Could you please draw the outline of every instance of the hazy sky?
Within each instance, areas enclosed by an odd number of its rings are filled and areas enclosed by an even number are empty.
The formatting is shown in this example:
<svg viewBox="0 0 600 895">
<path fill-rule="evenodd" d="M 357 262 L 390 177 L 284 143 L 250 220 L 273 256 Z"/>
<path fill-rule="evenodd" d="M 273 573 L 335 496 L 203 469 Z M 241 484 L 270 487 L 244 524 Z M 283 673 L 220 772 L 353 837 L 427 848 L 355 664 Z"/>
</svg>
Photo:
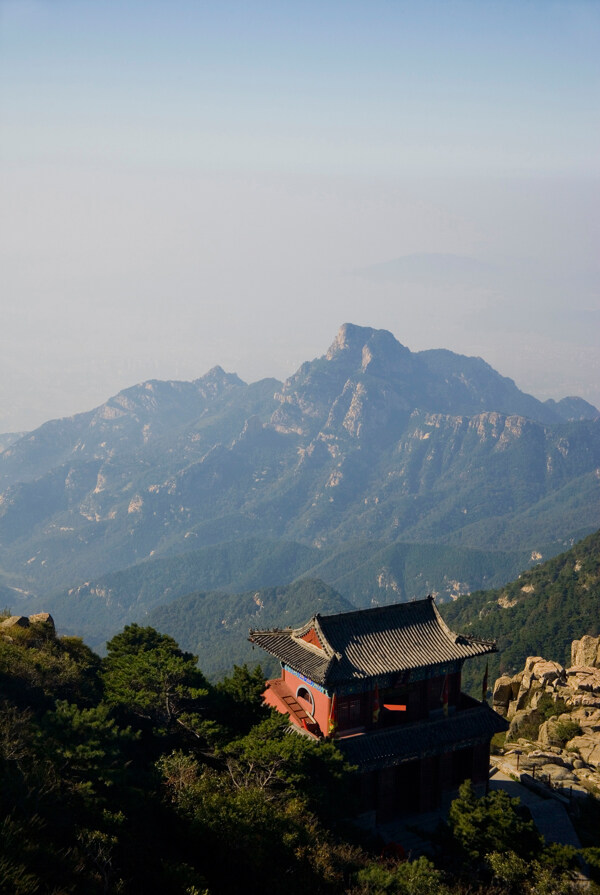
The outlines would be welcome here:
<svg viewBox="0 0 600 895">
<path fill-rule="evenodd" d="M 600 2 L 511 0 L 466 2 L 310 0 L 268 2 L 215 0 L 0 0 L 0 124 L 1 198 L 0 432 L 32 427 L 49 418 L 91 408 L 122 388 L 147 378 L 196 378 L 218 363 L 247 380 L 290 375 L 302 361 L 323 354 L 344 321 L 389 329 L 412 350 L 441 346 L 484 359 L 540 398 L 579 394 L 600 407 Z"/>
</svg>

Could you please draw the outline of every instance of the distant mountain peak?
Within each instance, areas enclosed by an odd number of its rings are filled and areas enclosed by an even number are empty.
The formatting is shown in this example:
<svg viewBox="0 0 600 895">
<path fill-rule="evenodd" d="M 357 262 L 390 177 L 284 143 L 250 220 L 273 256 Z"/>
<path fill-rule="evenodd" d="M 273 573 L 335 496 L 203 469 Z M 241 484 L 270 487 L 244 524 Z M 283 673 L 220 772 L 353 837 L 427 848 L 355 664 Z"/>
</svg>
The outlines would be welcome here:
<svg viewBox="0 0 600 895">
<path fill-rule="evenodd" d="M 220 365 L 216 365 L 201 377 L 195 380 L 195 384 L 201 383 L 207 385 L 211 383 L 217 385 L 245 385 L 246 383 L 235 373 L 227 373 Z"/>
<path fill-rule="evenodd" d="M 326 355 L 327 360 L 333 359 L 339 352 L 358 348 L 363 346 L 368 339 L 376 331 L 369 327 L 363 327 L 350 323 L 344 323 L 340 328 L 333 342 L 329 348 Z"/>
<path fill-rule="evenodd" d="M 549 398 L 544 403 L 562 417 L 565 421 L 584 420 L 591 420 L 600 418 L 600 411 L 593 405 L 578 396 L 568 396 L 558 401 Z"/>
<path fill-rule="evenodd" d="M 378 351 L 401 350 L 405 352 L 409 352 L 388 330 L 365 327 L 350 323 L 344 323 L 340 328 L 335 339 L 329 348 L 325 356 L 328 361 L 337 357 L 342 351 L 364 355 L 367 348 L 372 357 Z M 364 358 L 361 365 L 365 366 Z"/>
</svg>

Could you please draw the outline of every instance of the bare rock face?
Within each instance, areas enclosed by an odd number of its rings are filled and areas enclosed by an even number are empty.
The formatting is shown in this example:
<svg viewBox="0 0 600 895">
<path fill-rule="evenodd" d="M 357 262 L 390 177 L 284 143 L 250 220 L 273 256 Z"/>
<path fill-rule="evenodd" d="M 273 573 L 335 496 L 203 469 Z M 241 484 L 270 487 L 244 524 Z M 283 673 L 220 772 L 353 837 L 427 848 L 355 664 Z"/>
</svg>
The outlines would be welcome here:
<svg viewBox="0 0 600 895">
<path fill-rule="evenodd" d="M 579 724 L 584 734 L 589 734 L 600 733 L 600 708 L 588 708 L 583 706 L 574 710 L 571 714 L 571 719 Z"/>
<path fill-rule="evenodd" d="M 540 749 L 531 751 L 527 757 L 527 764 L 531 766 L 541 767 L 545 765 L 552 764 L 565 768 L 569 765 L 564 761 L 561 755 Z"/>
<path fill-rule="evenodd" d="M 600 769 L 600 737 L 592 735 L 584 735 L 575 737 L 567 743 L 567 748 L 571 750 L 576 750 L 580 754 L 581 758 L 586 764 L 591 766 L 596 769 Z"/>
<path fill-rule="evenodd" d="M 536 679 L 532 672 L 524 677 L 517 697 L 516 706 L 517 710 L 521 710 L 530 707 L 536 707 L 544 688 L 543 683 Z"/>
<path fill-rule="evenodd" d="M 595 696 L 586 694 L 575 693 L 571 701 L 576 706 L 593 709 L 600 709 L 600 694 Z"/>
<path fill-rule="evenodd" d="M 559 782 L 564 785 L 577 782 L 576 776 L 570 771 L 568 769 L 555 764 L 550 763 L 542 766 L 541 773 L 549 777 L 555 784 Z"/>
<path fill-rule="evenodd" d="M 526 658 L 524 669 L 525 676 L 526 675 L 532 672 L 534 667 L 537 663 L 546 661 L 543 657 L 539 656 L 531 656 Z"/>
<path fill-rule="evenodd" d="M 513 697 L 512 679 L 505 675 L 496 680 L 494 687 L 492 699 L 494 710 L 504 717 L 507 715 L 510 702 L 512 701 Z"/>
<path fill-rule="evenodd" d="M 29 627 L 30 623 L 28 618 L 24 616 L 11 616 L 0 623 L 0 628 L 5 629 L 10 629 L 16 627 L 20 627 L 24 628 Z"/>
<path fill-rule="evenodd" d="M 567 670 L 567 685 L 574 691 L 580 691 L 600 696 L 600 668 L 579 666 L 575 666 Z"/>
<path fill-rule="evenodd" d="M 571 666 L 577 666 L 600 667 L 600 637 L 593 637 L 585 634 L 580 640 L 576 640 L 572 642 L 571 651 Z"/>
<path fill-rule="evenodd" d="M 516 701 L 521 684 L 524 674 L 524 670 L 514 675 L 512 679 L 512 699 Z"/>
<path fill-rule="evenodd" d="M 562 746 L 562 739 L 558 736 L 559 722 L 557 718 L 550 718 L 550 719 L 542 723 L 539 730 L 537 738 L 538 743 L 544 748 L 554 746 Z"/>
<path fill-rule="evenodd" d="M 506 737 L 507 741 L 514 741 L 522 735 L 523 728 L 527 726 L 531 722 L 533 715 L 532 711 L 526 709 L 522 709 L 516 711 L 511 721 L 509 729 Z"/>
<path fill-rule="evenodd" d="M 565 678 L 565 669 L 560 663 L 551 661 L 540 660 L 534 664 L 531 671 L 533 678 L 546 684 L 556 680 Z"/>
<path fill-rule="evenodd" d="M 539 656 L 528 657 L 523 670 L 511 678 L 505 675 L 497 680 L 494 689 L 493 706 L 496 711 L 511 721 L 506 742 L 518 742 L 521 749 L 521 769 L 534 773 L 539 770 L 539 778 L 550 782 L 554 788 L 581 792 L 584 796 L 592 786 L 600 789 L 600 664 L 598 657 L 600 638 L 586 636 L 573 642 L 571 655 L 574 663 L 568 670 L 556 662 L 547 661 Z M 517 750 L 505 752 L 503 760 L 519 772 L 519 764 L 515 757 Z M 555 703 L 556 713 L 549 717 Z M 566 736 L 573 737 L 566 744 Z"/>
<path fill-rule="evenodd" d="M 45 612 L 41 612 L 30 615 L 28 618 L 30 624 L 39 624 L 41 623 L 46 625 L 54 631 L 55 629 L 55 624 L 53 618 L 49 613 Z"/>
</svg>

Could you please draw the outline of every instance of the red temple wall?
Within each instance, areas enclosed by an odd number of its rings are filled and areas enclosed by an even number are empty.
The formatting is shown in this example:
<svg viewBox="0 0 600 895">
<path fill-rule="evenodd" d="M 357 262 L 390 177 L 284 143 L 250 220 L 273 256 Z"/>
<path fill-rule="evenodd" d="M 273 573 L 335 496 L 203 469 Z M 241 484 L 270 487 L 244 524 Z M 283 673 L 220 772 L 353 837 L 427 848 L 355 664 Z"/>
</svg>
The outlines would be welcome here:
<svg viewBox="0 0 600 895">
<path fill-rule="evenodd" d="M 328 736 L 328 729 L 330 713 L 330 698 L 324 693 L 292 672 L 288 669 L 283 669 L 282 675 L 290 691 L 295 695 L 300 687 L 306 688 L 311 694 L 313 698 L 315 708 L 314 713 L 314 717 L 324 736 Z"/>
<path fill-rule="evenodd" d="M 442 709 L 443 703 L 441 699 L 445 681 L 445 675 L 412 683 L 397 691 L 392 689 L 379 691 L 380 709 L 387 698 L 393 701 L 404 701 L 407 705 L 407 711 L 394 719 L 394 723 L 404 723 L 427 718 L 429 712 Z M 364 726 L 369 730 L 373 725 L 373 711 L 376 694 L 372 691 L 352 696 L 337 696 L 336 726 L 339 733 Z M 323 735 L 328 737 L 331 706 L 330 697 L 313 684 L 289 669 L 282 669 L 282 676 L 293 695 L 297 695 L 299 688 L 303 688 L 311 694 L 314 705 L 314 713 L 310 708 L 309 702 L 298 699 L 302 707 L 313 715 Z M 450 706 L 457 706 L 460 698 L 460 688 L 461 676 L 458 672 L 448 675 L 448 702 Z"/>
<path fill-rule="evenodd" d="M 314 628 L 312 628 L 300 639 L 316 646 L 320 649 L 323 649 L 322 645 Z"/>
<path fill-rule="evenodd" d="M 282 713 L 282 707 L 278 700 L 275 696 L 272 690 L 269 687 L 263 692 L 262 697 L 264 702 L 268 707 L 273 708 Z"/>
</svg>

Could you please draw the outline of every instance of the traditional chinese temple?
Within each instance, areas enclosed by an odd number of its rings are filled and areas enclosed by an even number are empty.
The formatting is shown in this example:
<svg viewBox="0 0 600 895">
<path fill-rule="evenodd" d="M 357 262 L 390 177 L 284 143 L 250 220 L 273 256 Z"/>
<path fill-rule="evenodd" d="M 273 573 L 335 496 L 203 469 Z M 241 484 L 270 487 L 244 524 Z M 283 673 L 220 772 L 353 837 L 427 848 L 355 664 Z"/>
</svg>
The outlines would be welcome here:
<svg viewBox="0 0 600 895">
<path fill-rule="evenodd" d="M 284 714 L 308 737 L 335 737 L 350 763 L 357 766 L 362 812 L 371 812 L 378 823 L 398 814 L 428 811 L 438 806 L 443 793 L 456 789 L 467 777 L 475 783 L 488 782 L 490 739 L 497 732 L 507 730 L 507 723 L 484 703 L 461 693 L 461 671 L 464 660 L 497 651 L 495 643 L 455 634 L 444 623 L 432 597 L 422 600 L 332 615 L 316 615 L 300 628 L 251 630 L 249 640 L 281 661 L 281 676 L 266 683 L 265 702 Z"/>
</svg>

